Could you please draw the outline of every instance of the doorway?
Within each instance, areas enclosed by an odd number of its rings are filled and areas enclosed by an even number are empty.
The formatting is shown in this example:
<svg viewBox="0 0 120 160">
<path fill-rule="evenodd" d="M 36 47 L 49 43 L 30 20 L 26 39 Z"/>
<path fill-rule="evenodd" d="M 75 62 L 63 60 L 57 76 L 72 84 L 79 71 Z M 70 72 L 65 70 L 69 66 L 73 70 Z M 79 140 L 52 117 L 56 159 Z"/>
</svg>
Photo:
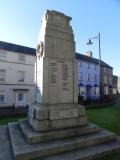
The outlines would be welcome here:
<svg viewBox="0 0 120 160">
<path fill-rule="evenodd" d="M 86 87 L 86 92 L 87 100 L 91 100 L 91 87 L 89 86 Z"/>
<path fill-rule="evenodd" d="M 26 105 L 25 93 L 21 92 L 17 92 L 19 93 L 16 93 L 16 107 L 25 107 Z"/>
</svg>

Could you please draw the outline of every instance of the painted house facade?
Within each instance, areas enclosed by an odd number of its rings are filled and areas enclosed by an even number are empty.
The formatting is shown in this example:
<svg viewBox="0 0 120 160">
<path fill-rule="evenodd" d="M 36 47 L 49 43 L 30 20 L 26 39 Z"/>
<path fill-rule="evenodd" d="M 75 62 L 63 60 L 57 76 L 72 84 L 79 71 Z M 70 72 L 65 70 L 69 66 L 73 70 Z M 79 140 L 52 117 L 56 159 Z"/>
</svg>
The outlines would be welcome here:
<svg viewBox="0 0 120 160">
<path fill-rule="evenodd" d="M 101 72 L 102 86 L 102 94 L 106 97 L 107 96 L 108 97 L 112 97 L 113 93 L 113 68 L 104 62 L 102 62 Z"/>
<path fill-rule="evenodd" d="M 99 99 L 99 75 L 100 77 L 99 70 L 99 64 L 93 61 L 95 60 L 89 55 L 76 54 L 76 56 L 78 64 L 78 81 L 79 95 L 82 96 L 83 96 L 83 100 L 90 99 L 90 100 L 94 100 Z"/>
<path fill-rule="evenodd" d="M 34 74 L 34 67 L 36 56 L 35 58 L 36 51 L 35 49 L 18 45 L 4 42 L 0 41 L 0 107 L 7 106 L 13 106 L 18 107 L 25 106 L 31 104 L 34 100 L 35 89 Z"/>
<path fill-rule="evenodd" d="M 117 86 L 118 94 L 120 94 L 120 77 L 118 77 Z"/>
<path fill-rule="evenodd" d="M 117 95 L 118 91 L 118 76 L 114 75 L 113 76 L 113 81 L 112 79 L 113 87 L 113 94 L 116 95 Z"/>
<path fill-rule="evenodd" d="M 100 80 L 101 82 L 101 90 L 102 98 L 112 95 L 113 91 L 112 81 L 113 73 L 113 68 L 107 64 L 103 61 L 101 61 L 101 72 L 100 71 L 100 67 L 99 63 L 100 61 L 97 59 L 92 57 L 92 52 L 87 52 L 87 54 L 86 55 L 80 54 L 77 53 L 76 56 L 78 63 L 78 84 L 79 92 L 78 94 L 83 97 L 83 100 L 87 100 L 85 99 L 92 100 L 96 100 L 100 98 Z"/>
</svg>

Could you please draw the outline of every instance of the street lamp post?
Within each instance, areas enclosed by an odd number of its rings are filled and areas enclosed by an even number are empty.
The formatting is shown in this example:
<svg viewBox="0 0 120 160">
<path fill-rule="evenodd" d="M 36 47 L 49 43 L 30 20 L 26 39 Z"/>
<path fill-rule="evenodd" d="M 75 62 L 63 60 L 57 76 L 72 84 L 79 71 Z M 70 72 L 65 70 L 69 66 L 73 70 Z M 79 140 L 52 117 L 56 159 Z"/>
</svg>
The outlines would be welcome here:
<svg viewBox="0 0 120 160">
<path fill-rule="evenodd" d="M 100 94 L 100 103 L 102 100 L 102 81 L 101 83 L 102 79 L 101 75 L 102 77 L 101 70 L 101 48 L 100 37 L 100 33 L 98 33 L 98 35 L 94 37 L 89 38 L 89 41 L 85 44 L 90 45 L 92 45 L 94 43 L 90 40 L 95 39 L 97 39 L 99 43 L 99 71 L 100 75 L 99 80 L 100 92 L 99 90 Z"/>
</svg>

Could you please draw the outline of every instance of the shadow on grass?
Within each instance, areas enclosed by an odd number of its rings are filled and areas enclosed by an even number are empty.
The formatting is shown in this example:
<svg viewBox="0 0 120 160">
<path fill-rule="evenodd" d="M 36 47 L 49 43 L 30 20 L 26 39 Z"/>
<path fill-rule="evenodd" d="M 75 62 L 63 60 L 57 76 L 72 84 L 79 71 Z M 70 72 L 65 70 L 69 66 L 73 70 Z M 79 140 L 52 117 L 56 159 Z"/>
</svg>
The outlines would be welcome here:
<svg viewBox="0 0 120 160">
<path fill-rule="evenodd" d="M 9 116 L 8 117 L 4 117 L 0 118 L 0 125 L 7 125 L 9 121 L 10 122 L 15 122 L 20 119 L 25 119 L 27 117 L 25 116 L 12 116 L 14 117 Z"/>
</svg>

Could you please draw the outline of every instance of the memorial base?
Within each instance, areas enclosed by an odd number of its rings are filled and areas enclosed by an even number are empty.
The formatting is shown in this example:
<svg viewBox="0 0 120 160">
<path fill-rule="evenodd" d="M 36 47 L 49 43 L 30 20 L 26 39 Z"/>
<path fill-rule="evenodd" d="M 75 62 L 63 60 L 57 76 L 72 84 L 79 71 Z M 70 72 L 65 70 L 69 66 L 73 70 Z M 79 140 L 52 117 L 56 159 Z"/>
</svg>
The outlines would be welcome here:
<svg viewBox="0 0 120 160">
<path fill-rule="evenodd" d="M 30 125 L 37 131 L 41 131 L 54 130 L 59 129 L 72 127 L 83 126 L 87 124 L 87 116 L 86 116 L 84 107 L 77 104 L 65 104 L 47 105 L 33 104 L 29 107 L 28 120 Z"/>
</svg>

